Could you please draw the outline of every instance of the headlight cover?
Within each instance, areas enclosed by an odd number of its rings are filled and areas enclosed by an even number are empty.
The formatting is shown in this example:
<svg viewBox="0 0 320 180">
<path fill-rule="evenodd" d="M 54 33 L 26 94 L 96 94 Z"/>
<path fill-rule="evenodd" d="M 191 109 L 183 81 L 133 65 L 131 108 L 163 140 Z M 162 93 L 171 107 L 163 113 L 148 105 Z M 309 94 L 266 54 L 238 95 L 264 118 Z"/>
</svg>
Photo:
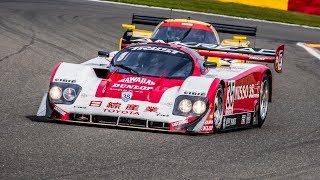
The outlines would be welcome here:
<svg viewBox="0 0 320 180">
<path fill-rule="evenodd" d="M 69 102 L 74 100 L 77 94 L 76 93 L 75 89 L 73 88 L 66 88 L 65 90 L 64 88 L 63 95 L 64 99 L 68 101 L 69 101 Z"/>
<path fill-rule="evenodd" d="M 49 93 L 49 99 L 51 103 L 60 104 L 73 104 L 79 94 L 81 90 L 81 86 L 80 86 L 76 84 L 66 83 L 54 82 L 50 84 L 48 95 Z"/>
<path fill-rule="evenodd" d="M 61 98 L 62 94 L 62 89 L 58 86 L 52 86 L 49 91 L 49 97 L 53 100 L 59 100 Z"/>
<path fill-rule="evenodd" d="M 179 110 L 184 113 L 186 113 L 190 112 L 192 108 L 192 104 L 191 100 L 187 99 L 184 99 L 180 101 L 178 107 L 179 105 Z"/>
<path fill-rule="evenodd" d="M 208 101 L 206 97 L 198 96 L 191 96 L 185 95 L 181 95 L 176 98 L 174 107 L 173 111 L 173 115 L 176 115 L 190 117 L 190 116 L 194 117 L 199 116 L 206 112 L 207 110 L 208 105 Z"/>
<path fill-rule="evenodd" d="M 207 107 L 205 102 L 201 100 L 198 100 L 195 102 L 194 103 L 192 108 L 194 113 L 195 112 L 197 114 L 201 114 L 205 112 Z"/>
</svg>

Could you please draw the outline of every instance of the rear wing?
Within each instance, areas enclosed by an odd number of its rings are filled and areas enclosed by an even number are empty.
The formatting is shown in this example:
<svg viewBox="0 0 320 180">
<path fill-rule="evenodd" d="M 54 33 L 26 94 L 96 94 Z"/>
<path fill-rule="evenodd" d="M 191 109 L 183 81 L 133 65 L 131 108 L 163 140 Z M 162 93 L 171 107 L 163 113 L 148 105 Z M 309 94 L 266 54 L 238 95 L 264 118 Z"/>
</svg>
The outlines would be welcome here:
<svg viewBox="0 0 320 180">
<path fill-rule="evenodd" d="M 209 24 L 213 26 L 217 32 L 235 34 L 239 34 L 251 36 L 256 36 L 257 29 L 256 27 L 242 26 L 227 24 L 216 23 L 206 22 Z M 132 19 L 132 24 L 155 25 L 153 26 L 156 26 L 163 21 L 171 18 L 160 17 L 156 17 L 140 15 L 133 14 Z"/>
<path fill-rule="evenodd" d="M 274 65 L 275 71 L 278 73 L 282 73 L 283 62 L 284 54 L 284 45 L 280 45 L 276 50 L 264 49 L 255 48 L 241 47 L 226 46 L 216 45 L 199 45 L 199 44 L 195 46 L 190 45 L 186 45 L 186 46 L 194 49 L 198 49 L 198 51 L 197 51 L 201 56 L 212 57 L 226 58 L 260 62 L 273 63 Z"/>
<path fill-rule="evenodd" d="M 215 23 L 211 23 L 207 22 L 210 24 L 214 27 L 217 32 L 233 34 L 239 34 L 251 36 L 256 36 L 257 28 L 257 27 L 242 26 L 226 24 Z"/>
<path fill-rule="evenodd" d="M 157 26 L 158 24 L 167 19 L 171 19 L 170 18 L 158 17 L 145 16 L 141 15 L 137 15 L 133 14 L 132 17 L 132 24 L 136 24 L 151 25 Z"/>
<path fill-rule="evenodd" d="M 274 63 L 274 68 L 277 73 L 281 73 L 283 64 L 284 53 L 284 49 L 285 45 L 280 45 L 276 50 L 270 49 L 252 48 L 246 47 L 226 46 L 214 44 L 197 43 L 191 42 L 183 43 L 179 41 L 174 41 L 167 44 L 172 44 L 184 46 L 188 47 L 197 51 L 201 56 L 210 57 L 226 58 L 231 59 L 235 59 L 251 61 L 259 62 Z M 167 43 L 162 40 L 158 40 L 143 38 L 145 39 L 138 39 L 131 41 L 134 43 Z"/>
</svg>

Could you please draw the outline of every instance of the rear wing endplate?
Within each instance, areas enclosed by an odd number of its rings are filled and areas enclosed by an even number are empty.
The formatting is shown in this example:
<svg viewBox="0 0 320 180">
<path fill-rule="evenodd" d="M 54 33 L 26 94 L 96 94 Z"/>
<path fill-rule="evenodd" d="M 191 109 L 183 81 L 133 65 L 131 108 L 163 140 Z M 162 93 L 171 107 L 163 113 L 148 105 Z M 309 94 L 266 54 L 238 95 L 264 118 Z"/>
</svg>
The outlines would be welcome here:
<svg viewBox="0 0 320 180">
<path fill-rule="evenodd" d="M 256 27 L 242 26 L 227 24 L 216 23 L 206 22 L 209 24 L 213 26 L 217 32 L 235 34 L 239 34 L 251 36 L 256 36 L 257 29 Z M 140 15 L 133 14 L 132 17 L 132 24 L 136 24 L 151 25 L 156 26 L 163 21 L 171 18 L 161 17 L 156 17 Z"/>
</svg>

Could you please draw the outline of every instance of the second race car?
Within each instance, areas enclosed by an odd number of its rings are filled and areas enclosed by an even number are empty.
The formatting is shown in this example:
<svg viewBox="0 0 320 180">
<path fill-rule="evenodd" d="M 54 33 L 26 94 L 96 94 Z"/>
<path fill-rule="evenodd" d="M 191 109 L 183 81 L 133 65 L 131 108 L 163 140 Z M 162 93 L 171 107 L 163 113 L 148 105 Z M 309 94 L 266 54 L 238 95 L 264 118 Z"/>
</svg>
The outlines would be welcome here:
<svg viewBox="0 0 320 180">
<path fill-rule="evenodd" d="M 170 42 L 180 42 L 184 43 L 186 42 L 211 44 L 235 46 L 242 47 L 249 47 L 250 43 L 245 36 L 234 36 L 233 39 L 226 39 L 221 42 L 219 36 L 217 32 L 247 35 L 254 36 L 256 35 L 256 27 L 239 26 L 226 24 L 212 23 L 208 23 L 194 20 L 186 19 L 170 19 L 158 17 L 143 16 L 134 14 L 132 17 L 132 24 L 122 24 L 122 27 L 127 30 L 122 37 L 119 42 L 119 50 L 127 46 L 138 42 L 144 38 L 155 40 L 162 40 L 167 43 Z M 156 25 L 156 27 L 153 32 L 145 30 L 136 29 L 135 24 Z M 224 65 L 227 63 L 224 61 L 219 61 L 219 58 L 209 57 L 208 61 L 214 61 L 219 65 Z"/>
</svg>

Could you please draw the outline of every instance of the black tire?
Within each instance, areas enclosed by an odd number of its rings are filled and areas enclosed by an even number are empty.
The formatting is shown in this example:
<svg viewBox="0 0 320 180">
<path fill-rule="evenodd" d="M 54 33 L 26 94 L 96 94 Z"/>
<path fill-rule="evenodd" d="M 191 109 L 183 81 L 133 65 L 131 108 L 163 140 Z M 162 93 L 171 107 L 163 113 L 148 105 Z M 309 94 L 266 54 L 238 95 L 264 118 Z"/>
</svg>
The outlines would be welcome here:
<svg viewBox="0 0 320 180">
<path fill-rule="evenodd" d="M 254 119 L 255 126 L 261 128 L 265 121 L 266 120 L 269 103 L 270 93 L 270 80 L 268 75 L 266 74 L 264 74 L 263 81 L 262 79 L 260 93 L 259 102 L 256 106 L 255 110 Z"/>
<path fill-rule="evenodd" d="M 213 104 L 214 108 L 213 117 L 214 115 L 214 131 L 217 132 L 221 132 L 223 128 L 223 110 L 224 106 L 223 91 L 222 85 L 220 84 L 217 89 L 214 100 Z"/>
</svg>

